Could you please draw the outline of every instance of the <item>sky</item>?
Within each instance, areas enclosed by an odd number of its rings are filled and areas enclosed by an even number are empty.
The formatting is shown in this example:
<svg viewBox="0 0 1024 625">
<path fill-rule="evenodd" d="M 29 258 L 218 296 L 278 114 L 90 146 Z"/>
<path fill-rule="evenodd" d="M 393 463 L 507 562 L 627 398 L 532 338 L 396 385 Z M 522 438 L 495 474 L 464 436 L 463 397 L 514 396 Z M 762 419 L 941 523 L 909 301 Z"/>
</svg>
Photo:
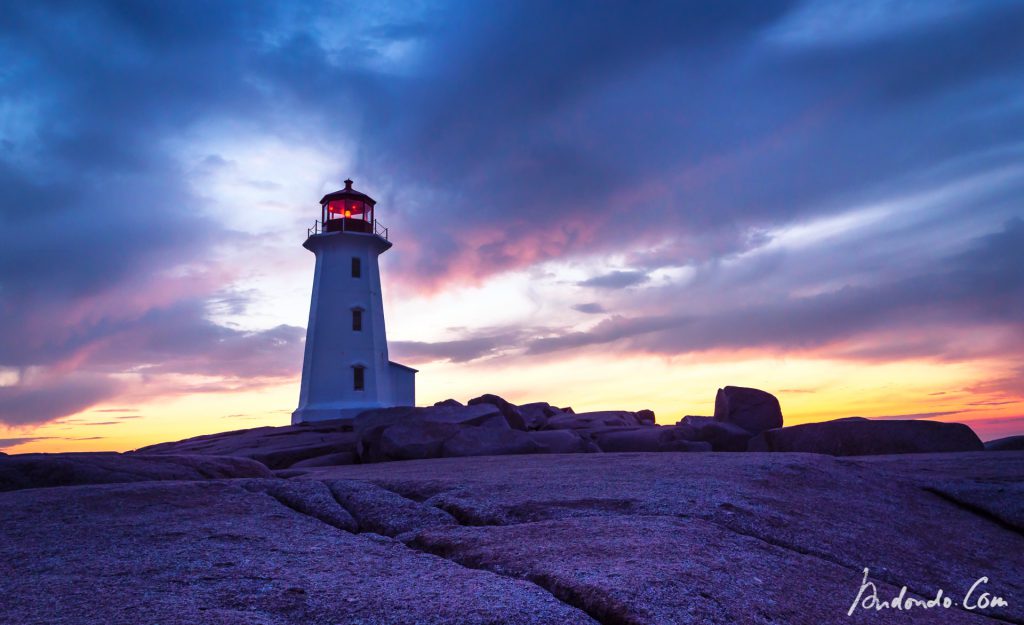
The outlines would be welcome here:
<svg viewBox="0 0 1024 625">
<path fill-rule="evenodd" d="M 778 395 L 788 425 L 856 415 L 966 422 L 985 440 L 1024 432 L 1024 3 L 987 1 L 530 2 L 33 2 L 5 2 L 0 18 L 0 444 L 6 452 L 120 450 L 217 431 L 287 423 L 296 403 L 314 259 L 301 245 L 325 194 L 349 177 L 374 199 L 394 246 L 381 259 L 391 358 L 418 368 L 418 403 L 496 393 L 514 402 L 544 401 L 581 410 L 651 408 L 664 425 L 690 414 L 711 414 L 717 387 L 754 386 Z"/>
</svg>

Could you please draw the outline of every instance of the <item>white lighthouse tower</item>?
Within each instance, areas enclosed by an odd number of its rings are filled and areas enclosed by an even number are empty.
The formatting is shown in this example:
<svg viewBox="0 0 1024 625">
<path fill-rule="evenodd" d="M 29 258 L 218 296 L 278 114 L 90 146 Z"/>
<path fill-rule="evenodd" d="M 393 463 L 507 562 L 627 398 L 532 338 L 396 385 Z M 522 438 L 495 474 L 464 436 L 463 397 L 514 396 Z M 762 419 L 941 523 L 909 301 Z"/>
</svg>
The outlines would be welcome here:
<svg viewBox="0 0 1024 625">
<path fill-rule="evenodd" d="M 388 231 L 374 219 L 375 200 L 352 188 L 352 180 L 346 180 L 344 189 L 328 194 L 321 199 L 321 218 L 309 231 L 303 246 L 315 254 L 316 262 L 305 348 L 299 403 L 292 415 L 292 423 L 351 418 L 362 411 L 374 408 L 415 405 L 415 369 L 389 361 L 383 308 L 378 256 L 389 249 Z"/>
</svg>

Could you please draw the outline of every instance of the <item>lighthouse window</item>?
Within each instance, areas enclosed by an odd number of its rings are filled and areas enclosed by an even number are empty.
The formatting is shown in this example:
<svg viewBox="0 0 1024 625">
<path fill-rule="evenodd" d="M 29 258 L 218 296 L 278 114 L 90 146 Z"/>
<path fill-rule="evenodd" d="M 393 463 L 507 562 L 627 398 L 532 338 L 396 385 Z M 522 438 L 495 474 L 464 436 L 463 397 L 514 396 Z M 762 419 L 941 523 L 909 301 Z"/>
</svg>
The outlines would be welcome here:
<svg viewBox="0 0 1024 625">
<path fill-rule="evenodd" d="M 361 277 L 361 259 L 357 257 L 353 257 L 351 260 L 351 274 L 353 278 L 357 278 Z"/>
<path fill-rule="evenodd" d="M 362 366 L 353 366 L 353 387 L 355 391 L 363 391 L 365 387 L 365 368 Z"/>
<path fill-rule="evenodd" d="M 358 332 L 362 331 L 362 318 L 363 310 L 359 308 L 354 308 L 356 309 L 352 309 L 352 330 Z"/>
</svg>

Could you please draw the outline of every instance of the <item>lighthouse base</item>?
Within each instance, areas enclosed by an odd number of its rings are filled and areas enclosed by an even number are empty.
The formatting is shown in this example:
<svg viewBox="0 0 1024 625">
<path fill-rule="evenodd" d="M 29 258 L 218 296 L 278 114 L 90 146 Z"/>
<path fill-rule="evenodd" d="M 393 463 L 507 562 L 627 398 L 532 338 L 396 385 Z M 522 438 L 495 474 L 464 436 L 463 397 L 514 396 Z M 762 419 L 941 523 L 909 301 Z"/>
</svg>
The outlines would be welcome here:
<svg viewBox="0 0 1024 625">
<path fill-rule="evenodd" d="M 354 420 L 356 416 L 365 411 L 383 408 L 392 408 L 397 406 L 378 404 L 380 405 L 368 405 L 356 407 L 315 407 L 299 408 L 292 413 L 291 420 L 292 425 L 307 423 L 326 421 L 349 420 Z"/>
<path fill-rule="evenodd" d="M 344 398 L 344 392 L 340 391 L 331 394 L 342 398 L 324 401 L 322 395 L 319 401 L 310 401 L 300 395 L 300 405 L 292 414 L 291 424 L 295 424 L 335 420 L 352 420 L 360 413 L 369 410 L 396 407 L 415 407 L 415 376 L 417 370 L 389 360 L 384 373 L 391 388 L 374 402 L 363 398 Z M 304 377 L 306 372 L 304 367 Z"/>
</svg>

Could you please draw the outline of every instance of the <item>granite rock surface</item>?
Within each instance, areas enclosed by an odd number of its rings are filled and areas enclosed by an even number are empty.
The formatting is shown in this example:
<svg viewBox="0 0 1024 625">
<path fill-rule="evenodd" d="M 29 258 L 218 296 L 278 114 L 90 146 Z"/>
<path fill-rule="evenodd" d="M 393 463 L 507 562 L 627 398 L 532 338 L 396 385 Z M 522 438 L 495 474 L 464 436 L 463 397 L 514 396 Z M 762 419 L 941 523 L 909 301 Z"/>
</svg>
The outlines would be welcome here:
<svg viewBox="0 0 1024 625">
<path fill-rule="evenodd" d="M 290 470 L 291 478 L 189 479 L 24 489 L 0 494 L 0 597 L 0 623 L 219 623 L 317 624 L 396 623 L 592 623 L 612 624 L 735 623 L 808 625 L 839 622 L 892 624 L 1024 622 L 1024 577 L 1019 564 L 1023 546 L 1024 451 L 844 457 L 787 453 L 582 453 L 449 458 Z M 849 610 L 861 586 L 865 567 L 880 599 L 892 599 L 905 584 L 908 596 L 930 600 L 941 589 L 959 605 L 927 610 Z M 963 595 L 982 576 L 989 579 L 978 591 L 1005 597 L 1009 605 L 966 610 Z"/>
</svg>

